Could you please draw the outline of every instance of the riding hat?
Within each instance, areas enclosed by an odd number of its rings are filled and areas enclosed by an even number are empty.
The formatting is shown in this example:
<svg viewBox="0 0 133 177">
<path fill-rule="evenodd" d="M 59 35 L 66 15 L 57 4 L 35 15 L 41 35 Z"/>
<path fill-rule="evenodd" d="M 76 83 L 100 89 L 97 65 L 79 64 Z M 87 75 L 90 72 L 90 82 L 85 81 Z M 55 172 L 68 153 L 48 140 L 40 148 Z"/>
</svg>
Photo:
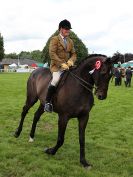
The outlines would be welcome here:
<svg viewBox="0 0 133 177">
<path fill-rule="evenodd" d="M 71 29 L 72 29 L 71 24 L 68 20 L 64 19 L 66 20 L 64 20 L 59 23 L 59 31 L 60 29 L 60 28 Z"/>
</svg>

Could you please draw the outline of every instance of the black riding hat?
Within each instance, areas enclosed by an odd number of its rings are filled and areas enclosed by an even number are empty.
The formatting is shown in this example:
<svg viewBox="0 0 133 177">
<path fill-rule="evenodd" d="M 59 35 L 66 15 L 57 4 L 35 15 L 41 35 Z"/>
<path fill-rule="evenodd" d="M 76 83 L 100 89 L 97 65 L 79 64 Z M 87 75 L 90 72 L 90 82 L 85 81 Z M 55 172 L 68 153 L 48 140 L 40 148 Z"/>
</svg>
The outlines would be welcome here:
<svg viewBox="0 0 133 177">
<path fill-rule="evenodd" d="M 71 27 L 71 23 L 67 20 L 66 19 L 62 21 L 59 23 L 59 31 L 60 29 L 60 28 L 71 29 L 73 29 Z"/>
</svg>

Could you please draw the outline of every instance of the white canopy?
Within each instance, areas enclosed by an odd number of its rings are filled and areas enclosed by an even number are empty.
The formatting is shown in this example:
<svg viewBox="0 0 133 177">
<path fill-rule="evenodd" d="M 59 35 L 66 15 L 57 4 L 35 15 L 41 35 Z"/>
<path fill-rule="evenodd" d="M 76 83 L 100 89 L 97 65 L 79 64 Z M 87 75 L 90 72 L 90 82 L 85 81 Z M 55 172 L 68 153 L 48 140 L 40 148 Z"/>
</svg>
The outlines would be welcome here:
<svg viewBox="0 0 133 177">
<path fill-rule="evenodd" d="M 11 68 L 16 68 L 18 66 L 14 63 L 8 66 Z"/>
<path fill-rule="evenodd" d="M 24 68 L 28 67 L 28 64 L 23 64 L 25 65 L 19 65 L 20 68 Z"/>
</svg>

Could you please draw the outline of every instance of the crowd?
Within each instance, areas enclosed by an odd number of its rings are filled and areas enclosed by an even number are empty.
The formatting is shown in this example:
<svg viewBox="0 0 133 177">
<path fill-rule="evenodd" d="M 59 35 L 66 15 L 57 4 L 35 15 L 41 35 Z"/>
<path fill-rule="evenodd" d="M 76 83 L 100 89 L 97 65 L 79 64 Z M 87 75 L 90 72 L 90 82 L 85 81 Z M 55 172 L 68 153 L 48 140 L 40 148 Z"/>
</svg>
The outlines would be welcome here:
<svg viewBox="0 0 133 177">
<path fill-rule="evenodd" d="M 127 68 L 122 68 L 119 66 L 116 68 L 114 68 L 114 74 L 115 82 L 115 86 L 121 86 L 122 82 L 122 78 L 124 78 L 124 82 L 126 87 L 131 87 L 131 83 L 132 75 L 131 67 L 130 66 Z"/>
</svg>

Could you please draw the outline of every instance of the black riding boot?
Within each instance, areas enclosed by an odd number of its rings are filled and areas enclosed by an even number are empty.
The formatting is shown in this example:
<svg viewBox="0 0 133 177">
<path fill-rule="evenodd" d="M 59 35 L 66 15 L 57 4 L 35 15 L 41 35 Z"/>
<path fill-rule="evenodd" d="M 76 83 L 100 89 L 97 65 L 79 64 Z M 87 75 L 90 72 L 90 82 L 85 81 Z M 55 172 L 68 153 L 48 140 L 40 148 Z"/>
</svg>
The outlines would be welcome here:
<svg viewBox="0 0 133 177">
<path fill-rule="evenodd" d="M 48 89 L 47 95 L 46 98 L 46 103 L 45 104 L 44 111 L 48 112 L 52 112 L 53 110 L 53 105 L 51 104 L 51 100 L 53 95 L 55 92 L 55 86 L 50 85 Z"/>
</svg>

